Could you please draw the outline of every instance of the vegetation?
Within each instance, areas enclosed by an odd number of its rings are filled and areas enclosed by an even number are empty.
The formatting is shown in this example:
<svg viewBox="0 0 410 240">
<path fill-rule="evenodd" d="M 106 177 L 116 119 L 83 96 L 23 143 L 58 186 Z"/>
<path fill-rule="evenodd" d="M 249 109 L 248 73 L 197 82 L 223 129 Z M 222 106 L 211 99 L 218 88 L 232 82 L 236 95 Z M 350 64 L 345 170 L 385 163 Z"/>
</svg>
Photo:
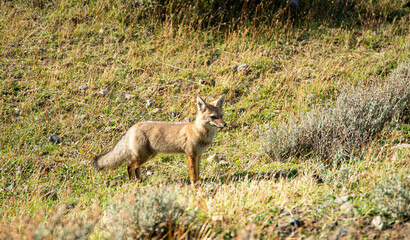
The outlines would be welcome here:
<svg viewBox="0 0 410 240">
<path fill-rule="evenodd" d="M 0 1 L 0 239 L 42 239 L 179 238 L 245 239 L 253 236 L 259 239 L 352 237 L 363 238 L 405 238 L 409 228 L 409 105 L 410 11 L 403 0 L 358 1 L 354 0 L 273 1 L 269 4 L 259 1 L 211 1 L 36 0 Z M 194 120 L 196 112 L 195 96 L 214 98 L 226 94 L 224 118 L 229 126 L 219 132 L 213 146 L 203 157 L 201 165 L 202 184 L 195 190 L 189 184 L 188 167 L 184 156 L 160 155 L 144 165 L 142 182 L 129 182 L 125 167 L 99 173 L 88 164 L 92 157 L 110 148 L 130 126 L 142 120 L 171 121 Z M 377 216 L 382 216 L 383 228 L 378 229 L 371 221 Z"/>
</svg>

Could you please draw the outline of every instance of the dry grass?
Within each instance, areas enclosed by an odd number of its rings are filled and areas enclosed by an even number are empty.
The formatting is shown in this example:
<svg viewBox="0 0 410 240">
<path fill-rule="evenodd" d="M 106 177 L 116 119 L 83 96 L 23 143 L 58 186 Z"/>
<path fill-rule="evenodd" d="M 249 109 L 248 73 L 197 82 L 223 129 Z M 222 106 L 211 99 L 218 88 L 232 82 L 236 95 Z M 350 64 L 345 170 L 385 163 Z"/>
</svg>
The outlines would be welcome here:
<svg viewBox="0 0 410 240">
<path fill-rule="evenodd" d="M 0 203 L 1 237 L 16 238 L 32 238 L 39 233 L 45 238 L 61 238 L 65 236 L 101 239 L 109 237 L 101 221 L 108 211 L 111 201 L 120 201 L 121 197 L 149 191 L 154 192 L 168 191 L 176 194 L 178 204 L 185 207 L 185 213 L 197 216 L 186 224 L 179 219 L 173 233 L 176 238 L 200 238 L 229 239 L 253 235 L 263 239 L 278 238 L 327 237 L 344 229 L 353 236 L 361 237 L 377 235 L 370 223 L 373 216 L 381 213 L 369 197 L 375 182 L 394 174 L 407 175 L 409 148 L 392 148 L 409 141 L 408 125 L 401 123 L 383 132 L 361 149 L 360 157 L 338 167 L 323 165 L 319 159 L 303 155 L 285 163 L 273 162 L 261 152 L 258 129 L 266 124 L 276 126 L 302 111 L 307 112 L 324 102 L 334 102 L 340 91 L 347 86 L 365 87 L 370 84 L 385 84 L 391 72 L 410 57 L 408 11 L 400 7 L 405 1 L 357 1 L 352 15 L 339 19 L 328 17 L 314 19 L 320 9 L 315 9 L 300 16 L 289 16 L 279 9 L 272 9 L 272 21 L 261 18 L 252 22 L 230 18 L 223 22 L 200 24 L 197 13 L 186 11 L 184 20 L 178 17 L 161 19 L 147 13 L 159 10 L 143 1 L 134 2 L 101 0 L 90 1 L 0 1 L 0 142 Z M 204 157 L 201 168 L 202 185 L 195 191 L 187 184 L 188 170 L 183 156 L 160 156 L 144 165 L 142 182 L 129 183 L 123 167 L 114 171 L 98 173 L 87 164 L 90 159 L 117 140 L 131 125 L 141 120 L 181 121 L 195 118 L 196 108 L 194 102 L 196 96 L 216 96 L 226 94 L 225 118 L 230 127 L 219 133 L 212 148 Z M 394 223 L 388 222 L 383 234 L 388 237 L 402 236 L 407 223 L 399 219 Z M 334 199 L 349 194 L 358 215 L 344 214 Z M 245 73 L 233 71 L 232 65 L 249 64 L 251 71 Z M 157 103 L 153 108 L 145 104 L 149 98 Z M 51 135 L 59 136 L 60 142 L 49 141 Z M 303 8 L 319 5 L 319 0 Z M 135 98 L 127 99 L 125 94 L 134 94 Z M 91 206 L 98 202 L 98 211 Z M 333 9 L 343 12 L 345 7 Z M 206 159 L 215 153 L 217 157 Z"/>
</svg>

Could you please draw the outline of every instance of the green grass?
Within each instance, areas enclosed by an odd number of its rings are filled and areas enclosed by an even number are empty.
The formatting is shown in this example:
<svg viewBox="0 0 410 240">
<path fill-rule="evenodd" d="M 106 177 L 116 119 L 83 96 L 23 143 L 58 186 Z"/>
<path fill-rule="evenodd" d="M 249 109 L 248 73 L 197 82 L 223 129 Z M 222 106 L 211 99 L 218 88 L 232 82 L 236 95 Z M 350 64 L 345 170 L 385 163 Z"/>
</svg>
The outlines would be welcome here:
<svg viewBox="0 0 410 240">
<path fill-rule="evenodd" d="M 355 12 L 343 19 L 328 17 L 318 18 L 320 7 L 292 21 L 283 20 L 280 12 L 272 12 L 274 21 L 257 22 L 226 19 L 222 22 L 195 25 L 201 17 L 192 9 L 192 24 L 187 19 L 159 19 L 156 12 L 146 16 L 141 6 L 122 1 L 97 0 L 86 3 L 82 1 L 16 1 L 0 3 L 0 197 L 0 238 L 18 238 L 43 235 L 53 238 L 83 233 L 93 239 L 110 238 L 110 229 L 104 226 L 104 217 L 113 202 L 119 202 L 125 196 L 163 189 L 177 196 L 177 201 L 193 219 L 186 222 L 181 218 L 174 227 L 174 237 L 230 239 L 250 232 L 263 239 L 294 237 L 328 238 L 345 230 L 349 236 L 390 238 L 401 237 L 408 227 L 408 214 L 391 216 L 374 201 L 373 189 L 381 182 L 389 182 L 392 176 L 398 176 L 405 189 L 408 185 L 409 148 L 398 148 L 399 144 L 409 143 L 409 126 L 404 121 L 385 128 L 381 133 L 357 151 L 350 161 L 337 166 L 327 165 L 315 154 L 303 153 L 285 162 L 271 160 L 261 149 L 260 134 L 267 127 L 275 126 L 325 103 L 333 103 L 342 89 L 364 88 L 370 85 L 383 85 L 398 65 L 410 59 L 408 9 L 402 8 L 404 1 L 365 1 L 356 5 Z M 202 183 L 197 190 L 188 184 L 188 168 L 185 157 L 161 155 L 144 165 L 142 182 L 129 182 L 124 166 L 112 171 L 98 172 L 88 164 L 92 157 L 109 149 L 129 127 L 142 120 L 171 121 L 194 120 L 196 113 L 195 96 L 215 98 L 226 93 L 225 113 L 224 117 L 229 127 L 219 132 L 212 147 L 203 157 L 201 168 Z M 354 205 L 354 211 L 344 214 L 334 198 L 352 195 L 348 201 Z M 382 214 L 385 226 L 381 232 L 371 225 L 372 218 Z M 248 64 L 252 69 L 248 74 L 232 71 L 232 65 Z M 288 224 L 294 218 L 304 221 L 303 226 L 296 228 Z M 50 135 L 60 136 L 61 143 L 49 142 Z M 147 107 L 146 100 L 154 100 L 157 106 Z M 135 98 L 127 100 L 124 94 L 135 94 Z M 210 85 L 199 85 L 199 79 L 204 79 Z M 147 5 L 145 13 L 155 10 Z M 270 51 L 269 55 L 261 56 L 262 51 Z M 182 114 L 172 119 L 173 112 Z M 98 93 L 103 90 L 108 93 L 104 96 Z M 346 11 L 338 8 L 333 13 Z M 207 159 L 216 153 L 217 158 Z M 319 0 L 309 4 L 316 6 Z"/>
</svg>

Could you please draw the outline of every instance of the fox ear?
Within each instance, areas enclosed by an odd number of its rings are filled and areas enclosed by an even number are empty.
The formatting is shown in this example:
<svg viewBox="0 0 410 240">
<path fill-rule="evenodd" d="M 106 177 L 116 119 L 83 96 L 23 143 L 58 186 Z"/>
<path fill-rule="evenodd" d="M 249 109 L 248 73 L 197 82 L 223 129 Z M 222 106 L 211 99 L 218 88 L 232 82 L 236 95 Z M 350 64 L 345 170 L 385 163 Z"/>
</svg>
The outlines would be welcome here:
<svg viewBox="0 0 410 240">
<path fill-rule="evenodd" d="M 222 95 L 218 101 L 217 99 L 216 106 L 222 109 L 223 103 L 224 103 L 225 95 Z"/>
<path fill-rule="evenodd" d="M 198 110 L 204 112 L 206 109 L 206 104 L 204 100 L 199 97 L 197 97 L 197 104 Z"/>
</svg>

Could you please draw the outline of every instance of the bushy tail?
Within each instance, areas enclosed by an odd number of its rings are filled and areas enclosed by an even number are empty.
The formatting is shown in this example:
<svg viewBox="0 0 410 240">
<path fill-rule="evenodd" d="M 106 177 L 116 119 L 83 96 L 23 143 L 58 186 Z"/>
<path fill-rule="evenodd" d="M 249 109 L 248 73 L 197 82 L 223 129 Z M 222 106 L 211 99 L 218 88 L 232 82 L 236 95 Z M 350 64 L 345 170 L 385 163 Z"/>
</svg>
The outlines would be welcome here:
<svg viewBox="0 0 410 240">
<path fill-rule="evenodd" d="M 120 165 L 126 161 L 130 158 L 130 152 L 127 145 L 127 139 L 125 134 L 116 144 L 112 149 L 105 153 L 94 157 L 91 163 L 96 169 L 101 170 L 111 169 L 116 167 Z"/>
</svg>

